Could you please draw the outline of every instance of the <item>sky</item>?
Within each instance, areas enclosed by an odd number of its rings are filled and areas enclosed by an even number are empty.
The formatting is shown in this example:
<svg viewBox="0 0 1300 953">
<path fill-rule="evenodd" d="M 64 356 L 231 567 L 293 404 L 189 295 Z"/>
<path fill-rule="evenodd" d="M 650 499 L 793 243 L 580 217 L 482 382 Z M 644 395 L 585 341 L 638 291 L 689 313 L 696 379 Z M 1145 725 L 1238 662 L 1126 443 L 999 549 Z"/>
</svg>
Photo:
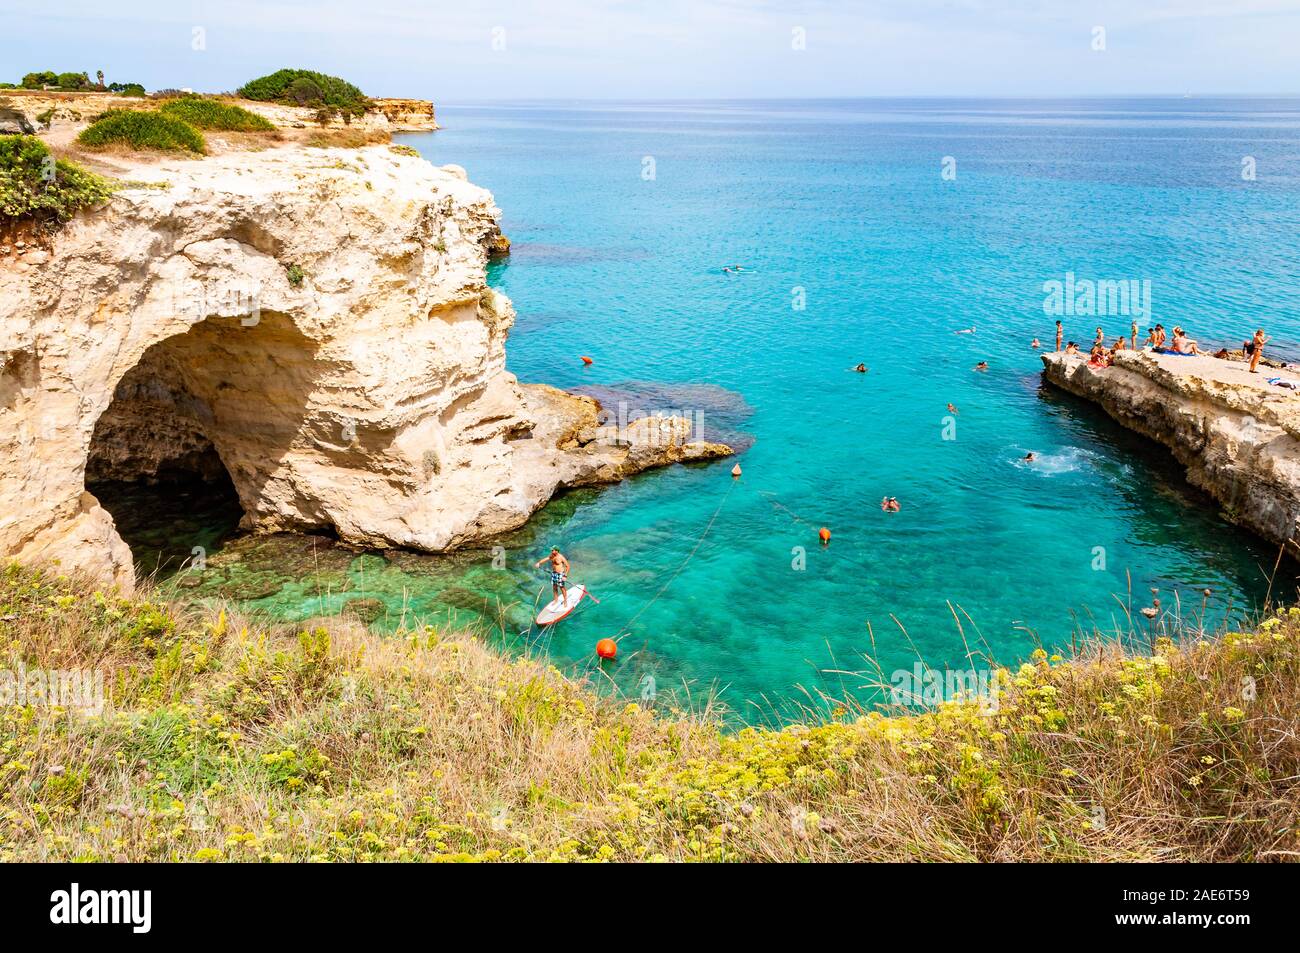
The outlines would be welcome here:
<svg viewBox="0 0 1300 953">
<path fill-rule="evenodd" d="M 281 67 L 302 67 L 345 77 L 373 96 L 410 96 L 447 104 L 498 99 L 684 99 L 888 96 L 1059 96 L 1299 93 L 1300 89 L 1300 0 L 728 0 L 165 0 L 0 0 L 0 78 L 15 82 L 31 70 L 105 72 L 108 81 L 139 82 L 148 87 L 220 92 Z"/>
</svg>

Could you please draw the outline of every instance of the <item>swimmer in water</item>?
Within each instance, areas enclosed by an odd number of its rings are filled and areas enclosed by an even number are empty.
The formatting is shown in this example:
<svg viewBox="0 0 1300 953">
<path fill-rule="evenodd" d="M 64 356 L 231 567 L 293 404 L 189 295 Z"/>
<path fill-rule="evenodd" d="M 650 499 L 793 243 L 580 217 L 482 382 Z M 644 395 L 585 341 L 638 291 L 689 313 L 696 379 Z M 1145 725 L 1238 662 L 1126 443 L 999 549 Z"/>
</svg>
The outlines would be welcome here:
<svg viewBox="0 0 1300 953">
<path fill-rule="evenodd" d="M 988 365 L 986 361 L 980 361 L 974 368 L 974 370 L 982 372 L 986 372 L 988 369 Z"/>
<path fill-rule="evenodd" d="M 955 415 L 959 415 L 959 411 L 952 402 L 946 404 L 948 412 Z"/>
<path fill-rule="evenodd" d="M 1026 454 L 1024 458 L 1023 458 L 1025 462 L 1035 462 L 1036 458 L 1035 454 L 1031 451 Z"/>
<path fill-rule="evenodd" d="M 854 372 L 865 373 L 869 370 L 864 363 L 860 363 L 853 368 Z"/>
<path fill-rule="evenodd" d="M 1032 341 L 1030 346 L 1034 349 L 1040 349 L 1041 345 L 1038 338 L 1035 337 Z"/>
<path fill-rule="evenodd" d="M 964 329 L 957 330 L 953 333 L 960 334 L 972 334 L 976 332 L 976 327 L 972 325 L 971 327 Z"/>
</svg>

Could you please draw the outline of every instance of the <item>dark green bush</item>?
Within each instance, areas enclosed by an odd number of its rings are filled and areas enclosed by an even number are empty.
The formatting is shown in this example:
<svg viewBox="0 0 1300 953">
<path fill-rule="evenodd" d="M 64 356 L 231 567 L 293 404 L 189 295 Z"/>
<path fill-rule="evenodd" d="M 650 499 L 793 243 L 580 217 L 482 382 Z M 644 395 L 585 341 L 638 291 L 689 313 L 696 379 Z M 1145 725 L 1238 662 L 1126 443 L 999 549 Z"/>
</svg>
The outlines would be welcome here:
<svg viewBox="0 0 1300 953">
<path fill-rule="evenodd" d="M 186 151 L 201 154 L 206 153 L 206 143 L 202 136 L 194 127 L 183 121 L 161 113 L 126 110 L 110 110 L 79 135 L 78 142 L 91 147 L 103 147 L 119 144 L 138 149 L 169 151 Z"/>
<path fill-rule="evenodd" d="M 285 87 L 284 98 L 300 106 L 315 106 L 325 103 L 325 96 L 319 85 L 307 77 L 300 77 Z"/>
<path fill-rule="evenodd" d="M 0 220 L 8 222 L 29 219 L 45 222 L 64 222 L 71 218 L 79 209 L 105 201 L 111 196 L 114 187 L 111 182 L 67 160 L 55 160 L 44 143 L 35 136 L 0 136 Z"/>
<path fill-rule="evenodd" d="M 58 74 L 57 79 L 57 85 L 61 88 L 67 90 L 78 90 L 86 88 L 91 85 L 89 79 L 85 72 L 78 73 L 74 72 L 67 72 Z"/>
<path fill-rule="evenodd" d="M 140 83 L 113 83 L 108 86 L 109 91 L 113 92 L 119 95 L 131 97 L 143 97 L 147 95 L 145 88 Z"/>
<path fill-rule="evenodd" d="M 25 75 L 22 80 L 22 84 L 23 88 L 32 89 L 39 89 L 45 86 L 53 86 L 58 84 L 59 75 L 52 71 L 37 71 Z"/>
<path fill-rule="evenodd" d="M 331 107 L 349 115 L 362 115 L 369 107 L 369 100 L 357 87 L 339 78 L 308 70 L 283 69 L 274 73 L 250 81 L 238 90 L 240 96 L 257 101 L 272 101 L 294 105 Z"/>
<path fill-rule="evenodd" d="M 218 101 L 196 97 L 186 97 L 168 102 L 159 110 L 160 114 L 182 121 L 201 129 L 233 131 L 268 131 L 276 128 L 271 123 L 262 117 L 243 108 Z"/>
</svg>

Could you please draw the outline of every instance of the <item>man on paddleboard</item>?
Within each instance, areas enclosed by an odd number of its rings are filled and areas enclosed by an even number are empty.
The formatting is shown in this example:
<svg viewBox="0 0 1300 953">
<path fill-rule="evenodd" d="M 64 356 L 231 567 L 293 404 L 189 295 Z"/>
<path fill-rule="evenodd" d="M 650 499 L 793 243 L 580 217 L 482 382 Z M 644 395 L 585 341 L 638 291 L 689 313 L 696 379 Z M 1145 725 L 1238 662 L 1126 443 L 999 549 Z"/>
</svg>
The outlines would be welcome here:
<svg viewBox="0 0 1300 953">
<path fill-rule="evenodd" d="M 567 576 L 570 570 L 570 564 L 558 548 L 552 547 L 548 556 L 542 558 L 535 563 L 535 568 L 549 561 L 553 593 L 557 597 L 567 595 Z"/>
</svg>

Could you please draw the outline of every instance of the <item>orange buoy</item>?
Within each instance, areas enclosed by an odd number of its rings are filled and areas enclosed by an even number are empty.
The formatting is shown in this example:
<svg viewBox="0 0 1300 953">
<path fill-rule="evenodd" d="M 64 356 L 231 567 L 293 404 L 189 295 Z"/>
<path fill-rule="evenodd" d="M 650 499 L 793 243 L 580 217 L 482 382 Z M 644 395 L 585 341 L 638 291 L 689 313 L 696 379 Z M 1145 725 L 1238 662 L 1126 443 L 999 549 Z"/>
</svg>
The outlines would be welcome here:
<svg viewBox="0 0 1300 953">
<path fill-rule="evenodd" d="M 742 469 L 738 463 L 734 465 L 731 471 L 731 475 L 734 477 L 740 477 L 742 474 Z"/>
<path fill-rule="evenodd" d="M 818 532 L 819 537 L 822 543 L 825 544 L 829 542 L 831 538 L 831 531 L 825 527 L 821 527 Z"/>
<path fill-rule="evenodd" d="M 596 652 L 599 657 L 603 659 L 612 659 L 616 657 L 617 651 L 617 644 L 612 638 L 603 638 L 596 643 Z"/>
<path fill-rule="evenodd" d="M 593 364 L 593 360 L 591 357 L 583 355 L 581 359 L 584 365 L 589 365 Z"/>
</svg>

